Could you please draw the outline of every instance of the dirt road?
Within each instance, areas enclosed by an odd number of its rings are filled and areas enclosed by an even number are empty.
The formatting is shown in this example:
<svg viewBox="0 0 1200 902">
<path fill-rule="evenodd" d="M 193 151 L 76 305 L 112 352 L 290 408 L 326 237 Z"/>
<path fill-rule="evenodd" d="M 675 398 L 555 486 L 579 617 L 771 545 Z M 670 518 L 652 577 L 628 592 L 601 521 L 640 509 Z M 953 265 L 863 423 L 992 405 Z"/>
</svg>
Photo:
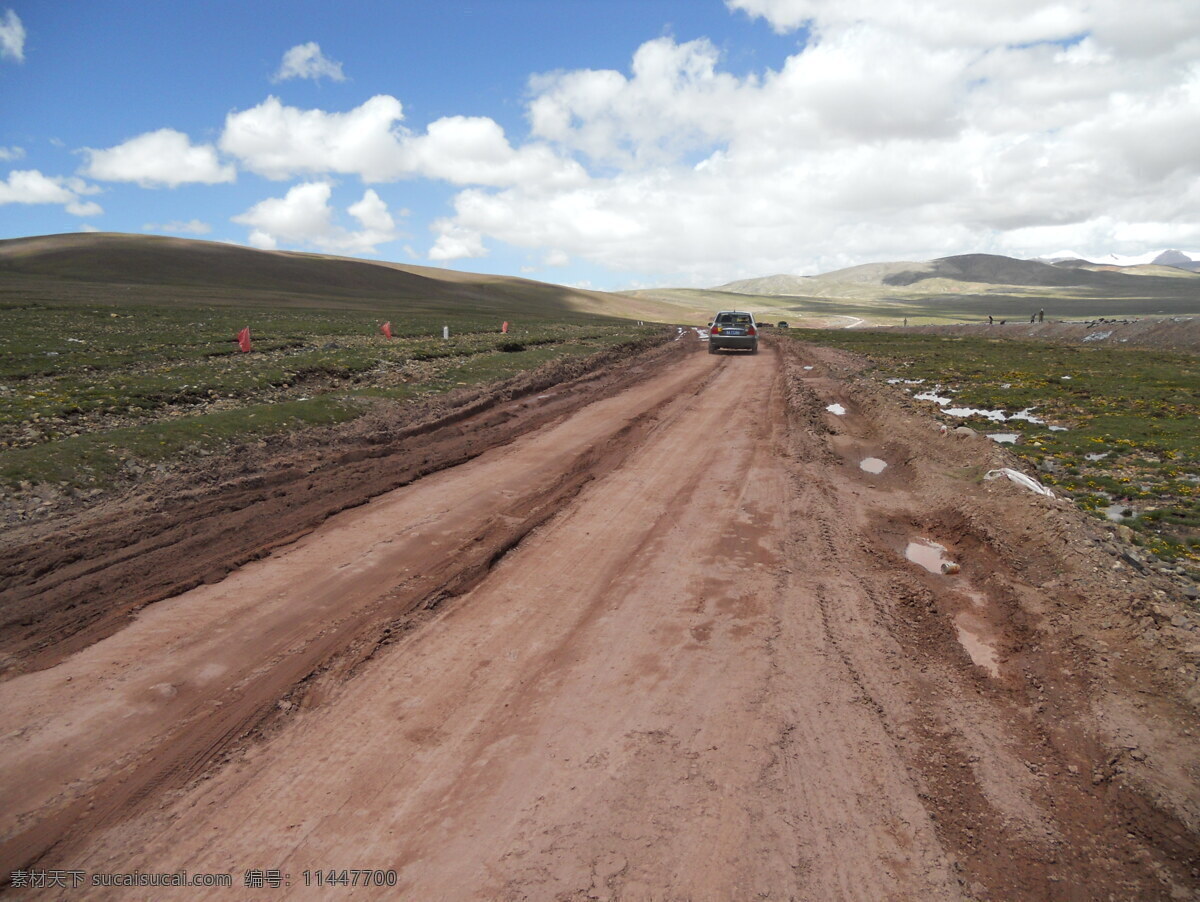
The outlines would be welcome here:
<svg viewBox="0 0 1200 902">
<path fill-rule="evenodd" d="M 575 402 L 478 455 L 330 517 L 309 534 L 216 580 L 151 605 L 78 650 L 8 679 L 0 696 L 0 831 L 4 870 L 56 868 L 99 873 L 229 872 L 234 889 L 41 891 L 62 898 L 255 898 L 283 891 L 243 889 L 247 870 L 276 870 L 296 897 L 448 899 L 1187 899 L 1200 891 L 1200 755 L 1195 635 L 1149 614 L 1174 603 L 1157 584 L 1122 565 L 1112 538 L 1064 504 L 981 476 L 1008 459 L 986 440 L 942 436 L 897 394 L 856 377 L 853 359 L 783 341 L 754 356 L 711 358 L 691 336 L 609 391 L 574 385 Z M 331 869 L 395 870 L 395 887 L 318 886 Z M 912 561 L 936 541 L 957 573 Z M 511 404 L 512 416 L 556 402 L 533 397 Z"/>
</svg>

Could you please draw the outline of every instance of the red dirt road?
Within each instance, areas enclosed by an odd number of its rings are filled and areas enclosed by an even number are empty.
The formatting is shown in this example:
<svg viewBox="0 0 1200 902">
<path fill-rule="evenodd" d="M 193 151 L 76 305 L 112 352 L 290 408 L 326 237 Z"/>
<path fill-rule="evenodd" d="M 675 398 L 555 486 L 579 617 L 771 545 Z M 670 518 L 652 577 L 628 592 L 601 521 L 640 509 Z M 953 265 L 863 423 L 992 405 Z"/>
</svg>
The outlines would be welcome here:
<svg viewBox="0 0 1200 902">
<path fill-rule="evenodd" d="M 689 340 L 607 395 L 580 383 L 578 404 L 473 458 L 335 515 L 302 538 L 214 582 L 161 601 L 52 666 L 10 677 L 0 698 L 0 867 L 106 872 L 229 872 L 235 889 L 124 890 L 87 887 L 62 898 L 244 898 L 244 871 L 278 868 L 296 897 L 447 899 L 1185 899 L 1200 893 L 1200 770 L 1196 651 L 1186 634 L 1140 614 L 1166 600 L 1157 584 L 1121 566 L 1105 533 L 1064 504 L 981 478 L 1005 453 L 982 439 L 943 438 L 898 396 L 857 377 L 850 358 L 785 342 L 756 356 L 714 357 L 686 348 Z M 394 869 L 395 888 L 306 886 L 305 871 Z M 905 546 L 919 538 L 941 542 L 962 571 L 944 576 L 906 560 Z M 868 456 L 889 464 L 876 476 L 858 466 Z"/>
</svg>

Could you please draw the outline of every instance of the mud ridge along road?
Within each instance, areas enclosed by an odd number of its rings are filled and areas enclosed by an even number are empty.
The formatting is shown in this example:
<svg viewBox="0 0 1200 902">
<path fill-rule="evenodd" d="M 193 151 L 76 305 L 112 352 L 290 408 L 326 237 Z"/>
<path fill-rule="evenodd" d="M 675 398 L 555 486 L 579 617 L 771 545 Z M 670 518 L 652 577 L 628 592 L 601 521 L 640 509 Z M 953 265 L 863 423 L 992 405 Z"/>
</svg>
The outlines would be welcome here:
<svg viewBox="0 0 1200 902">
<path fill-rule="evenodd" d="M 758 355 L 710 356 L 692 334 L 540 393 L 483 403 L 445 423 L 396 435 L 331 467 L 298 451 L 289 476 L 249 476 L 176 503 L 108 510 L 135 539 L 123 546 L 96 517 L 70 519 L 57 549 L 33 532 L 6 553 L 7 662 L 0 703 L 0 873 L 74 870 L 88 882 L 76 891 L 8 889 L 15 898 L 244 898 L 246 871 L 276 873 L 296 898 L 976 900 L 1196 899 L 1200 893 L 1199 636 L 1171 585 L 1128 568 L 1112 535 L 1065 503 L 984 474 L 1014 461 L 986 439 L 942 434 L 898 392 L 869 378 L 855 357 L 786 340 L 769 340 Z M 126 890 L 91 885 L 94 874 L 229 873 L 234 887 Z M 322 886 L 342 871 L 370 871 L 388 885 Z M 304 508 L 305 488 L 326 501 Z"/>
</svg>

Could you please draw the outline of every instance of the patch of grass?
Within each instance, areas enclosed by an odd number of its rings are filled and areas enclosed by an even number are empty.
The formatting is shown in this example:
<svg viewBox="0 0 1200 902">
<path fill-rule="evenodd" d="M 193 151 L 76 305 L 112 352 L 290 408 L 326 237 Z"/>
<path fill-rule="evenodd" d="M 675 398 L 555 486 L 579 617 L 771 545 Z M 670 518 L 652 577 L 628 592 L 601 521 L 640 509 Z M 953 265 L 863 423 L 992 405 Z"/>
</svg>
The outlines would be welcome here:
<svg viewBox="0 0 1200 902">
<path fill-rule="evenodd" d="M 978 416 L 961 418 L 946 416 L 935 402 L 927 402 L 930 410 L 952 423 L 965 423 L 985 432 L 1016 432 L 1021 439 L 1009 449 L 1038 469 L 1041 480 L 1073 497 L 1080 507 L 1102 517 L 1117 504 L 1134 515 L 1121 521 L 1134 529 L 1141 544 L 1156 555 L 1200 572 L 1200 357 L 1166 351 L 1060 346 L 970 337 L 813 330 L 789 337 L 851 350 L 871 358 L 881 376 L 924 383 L 905 386 L 916 393 L 928 389 L 952 398 L 952 406 L 1016 412 L 1028 409 L 1041 423 L 1010 419 L 999 424 Z"/>
<path fill-rule="evenodd" d="M 351 419 L 361 413 L 357 407 L 345 400 L 326 396 L 309 400 L 250 405 L 237 409 L 219 411 L 162 422 L 114 429 L 99 433 L 82 435 L 31 447 L 7 451 L 0 455 L 0 481 L 12 485 L 22 483 L 51 483 L 81 487 L 104 485 L 124 468 L 132 472 L 187 452 L 205 451 L 230 443 L 310 426 L 324 426 Z"/>
<path fill-rule="evenodd" d="M 311 425 L 328 425 L 360 415 L 366 397 L 401 402 L 434 392 L 499 380 L 558 357 L 586 354 L 610 345 L 640 339 L 658 330 L 595 317 L 516 320 L 506 335 L 499 332 L 500 321 L 469 312 L 439 313 L 382 308 L 374 315 L 355 309 L 195 306 L 177 302 L 155 306 L 87 307 L 75 303 L 14 305 L 0 309 L 0 486 L 44 482 L 103 487 L 123 471 L 185 455 L 213 452 L 232 442 Z M 243 325 L 251 328 L 253 352 L 240 354 L 234 338 Z M 378 329 L 388 319 L 395 337 L 387 340 Z M 451 338 L 441 338 L 448 324 Z"/>
</svg>

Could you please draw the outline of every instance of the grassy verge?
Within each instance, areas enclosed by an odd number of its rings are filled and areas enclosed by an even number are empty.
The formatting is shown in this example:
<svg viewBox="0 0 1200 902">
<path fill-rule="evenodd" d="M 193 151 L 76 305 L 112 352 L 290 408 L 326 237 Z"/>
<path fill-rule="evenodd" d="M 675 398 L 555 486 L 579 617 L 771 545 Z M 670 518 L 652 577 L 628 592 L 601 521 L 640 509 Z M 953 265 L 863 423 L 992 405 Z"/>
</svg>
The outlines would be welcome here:
<svg viewBox="0 0 1200 902">
<path fill-rule="evenodd" d="M 313 425 L 328 425 L 359 417 L 371 403 L 397 402 L 501 380 L 555 359 L 583 355 L 649 335 L 655 328 L 587 318 L 512 322 L 508 334 L 500 334 L 499 322 L 461 315 L 408 314 L 391 316 L 392 340 L 378 330 L 384 318 L 352 310 L 247 310 L 178 306 L 81 309 L 77 306 L 38 305 L 0 309 L 0 488 L 13 489 L 48 483 L 65 488 L 103 488 L 118 478 L 180 456 L 210 454 L 237 442 Z M 238 330 L 250 326 L 254 350 L 243 355 L 233 340 Z M 442 338 L 443 326 L 450 326 L 450 339 Z"/>
<path fill-rule="evenodd" d="M 1072 497 L 1084 509 L 1130 527 L 1133 541 L 1160 558 L 1200 574 L 1200 358 L 1193 355 L 1133 349 L 1066 347 L 1011 341 L 920 335 L 898 335 L 840 330 L 807 332 L 792 337 L 855 351 L 872 359 L 882 377 L 902 380 L 914 395 L 928 390 L 953 400 L 945 406 L 929 400 L 929 409 L 950 423 L 963 423 L 988 433 L 1017 433 L 1012 451 L 1039 471 L 1039 479 Z M 996 422 L 978 414 L 962 417 L 945 414 L 947 408 L 998 410 L 1008 415 L 1027 409 L 1041 423 L 1020 419 Z"/>
</svg>

